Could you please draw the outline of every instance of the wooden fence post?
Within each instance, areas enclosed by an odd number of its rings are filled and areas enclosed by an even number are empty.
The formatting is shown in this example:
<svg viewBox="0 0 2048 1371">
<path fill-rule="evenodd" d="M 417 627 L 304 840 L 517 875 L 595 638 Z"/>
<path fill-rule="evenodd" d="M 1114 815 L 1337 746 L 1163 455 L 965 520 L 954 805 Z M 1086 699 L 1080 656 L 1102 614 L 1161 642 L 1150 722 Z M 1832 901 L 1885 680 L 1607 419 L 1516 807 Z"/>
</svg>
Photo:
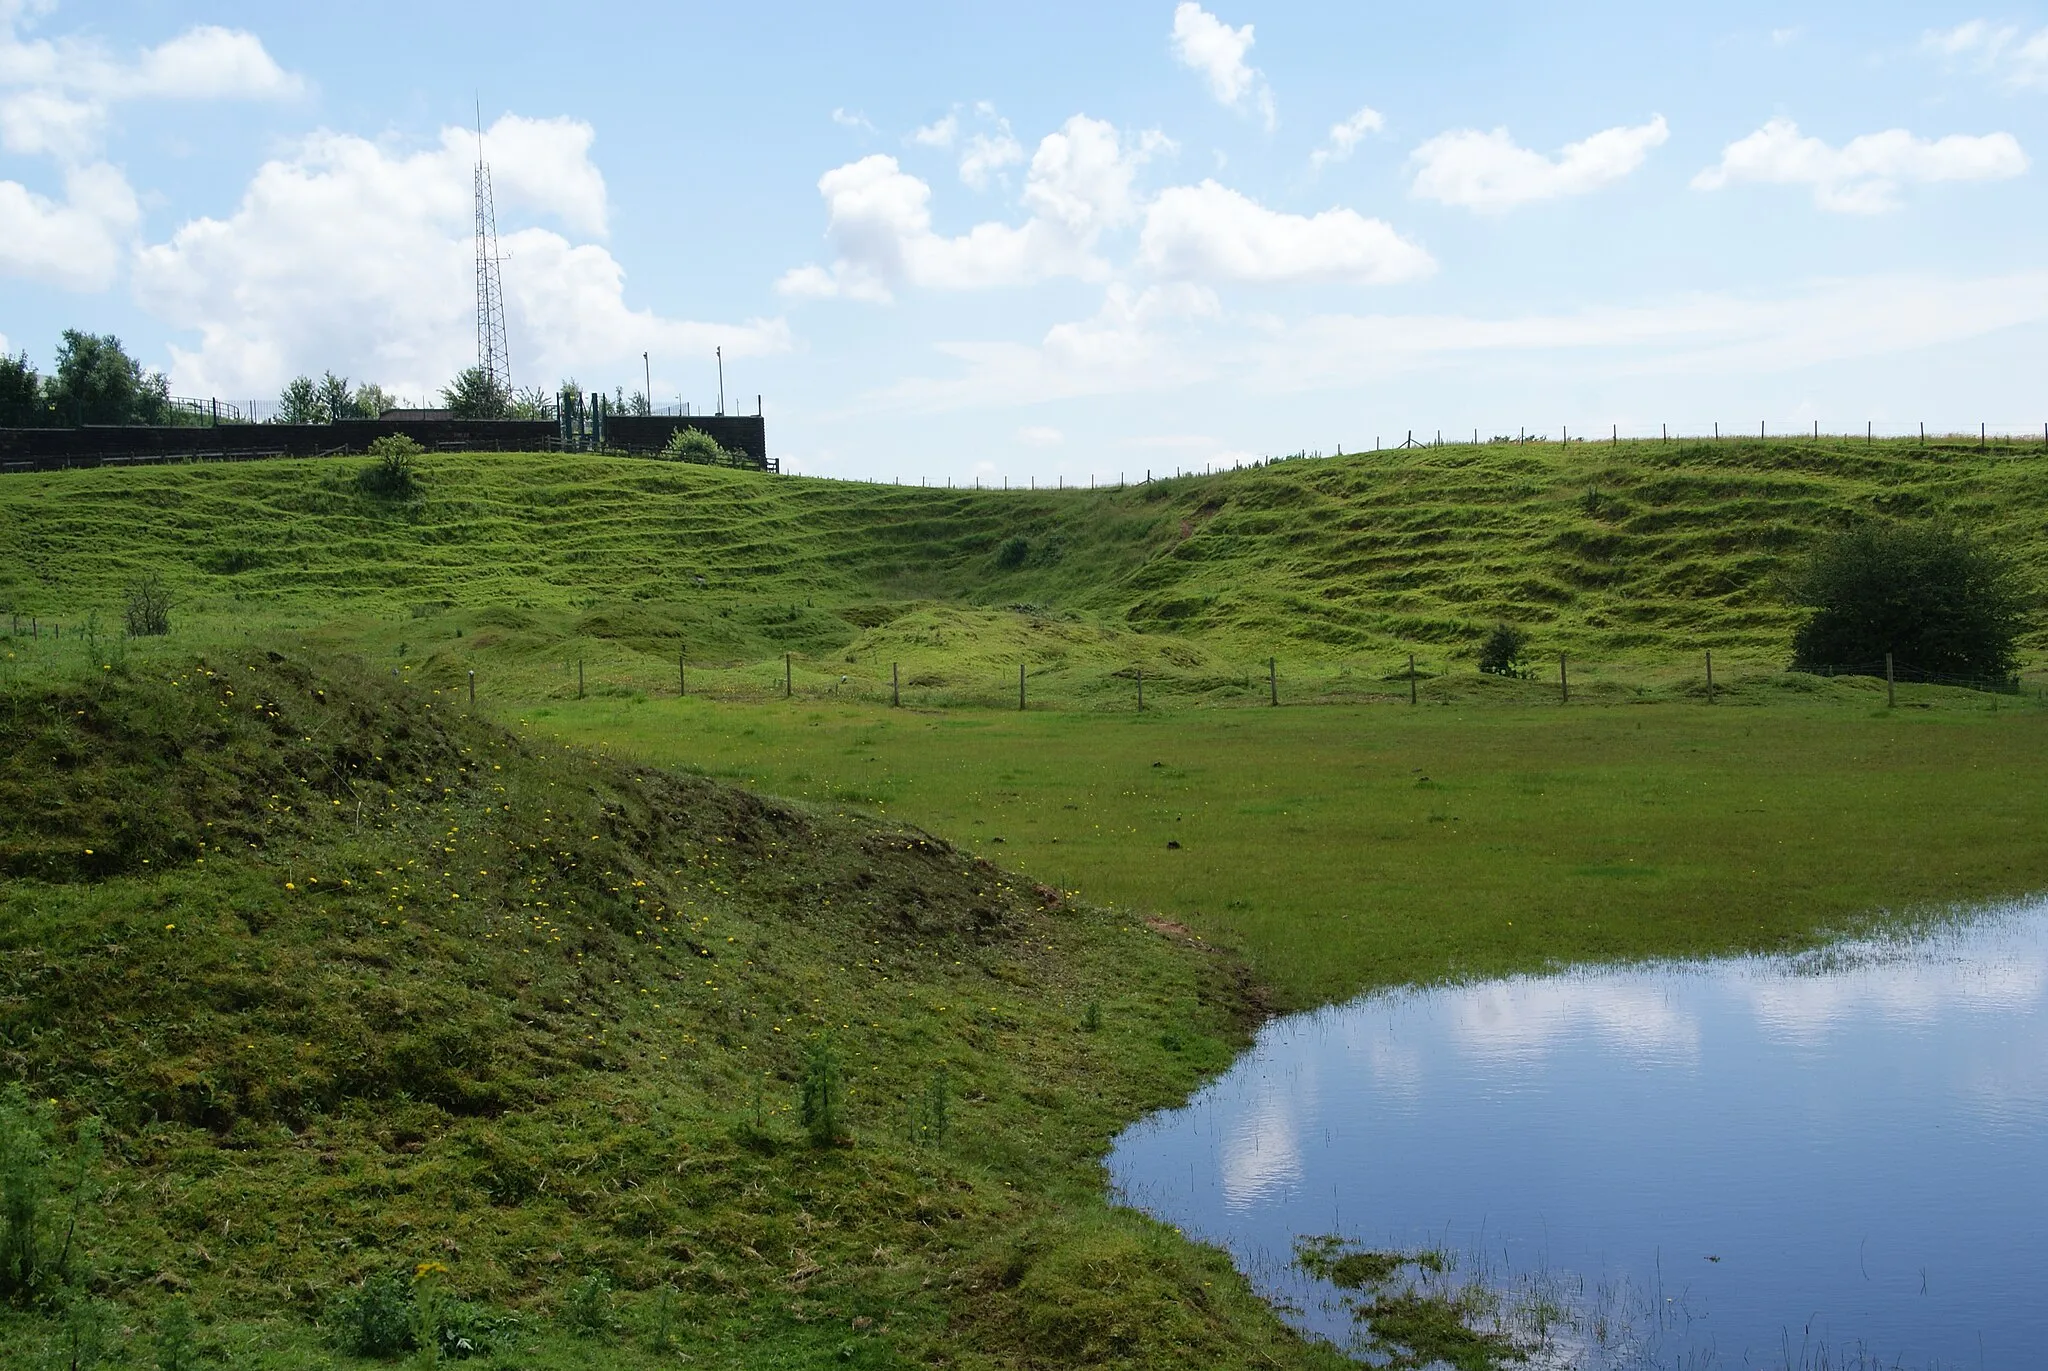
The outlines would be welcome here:
<svg viewBox="0 0 2048 1371">
<path fill-rule="evenodd" d="M 678 694 L 680 699 L 686 695 L 686 653 L 679 649 L 678 662 Z"/>
<path fill-rule="evenodd" d="M 1408 677 L 1410 688 L 1410 702 L 1412 707 L 1417 701 L 1416 664 L 1414 654 L 1410 653 L 1408 664 Z"/>
<path fill-rule="evenodd" d="M 1560 652 L 1560 673 L 1561 703 L 1569 703 L 1569 689 L 1567 659 L 1567 654 Z"/>
<path fill-rule="evenodd" d="M 1707 698 L 1709 704 L 1714 703 L 1715 693 L 1712 664 L 1712 655 L 1709 649 L 1705 655 Z"/>
<path fill-rule="evenodd" d="M 473 708 L 475 703 L 476 687 L 476 673 L 474 669 L 470 669 L 467 674 L 468 680 L 468 687 L 469 705 Z"/>
<path fill-rule="evenodd" d="M 1269 682 L 1270 704 L 1276 708 L 1278 703 L 1277 692 L 1277 658 L 1269 656 Z"/>
<path fill-rule="evenodd" d="M 583 699 L 585 694 L 584 675 L 584 662 L 581 656 L 577 660 L 577 699 Z"/>
<path fill-rule="evenodd" d="M 1887 703 L 1889 709 L 1895 707 L 1895 684 L 1893 658 L 1892 652 L 1887 652 L 1885 660 L 1887 689 Z"/>
<path fill-rule="evenodd" d="M 1020 713 L 1026 709 L 1026 668 L 1024 663 L 1020 662 L 1018 677 L 1018 706 Z"/>
<path fill-rule="evenodd" d="M 1137 667 L 1136 672 L 1137 704 L 1138 712 L 1144 712 L 1143 680 L 1142 667 Z"/>
<path fill-rule="evenodd" d="M 792 679 L 791 654 L 786 652 L 785 657 L 785 698 L 792 698 L 793 692 Z"/>
<path fill-rule="evenodd" d="M 892 708 L 900 706 L 900 664 L 892 662 Z"/>
</svg>

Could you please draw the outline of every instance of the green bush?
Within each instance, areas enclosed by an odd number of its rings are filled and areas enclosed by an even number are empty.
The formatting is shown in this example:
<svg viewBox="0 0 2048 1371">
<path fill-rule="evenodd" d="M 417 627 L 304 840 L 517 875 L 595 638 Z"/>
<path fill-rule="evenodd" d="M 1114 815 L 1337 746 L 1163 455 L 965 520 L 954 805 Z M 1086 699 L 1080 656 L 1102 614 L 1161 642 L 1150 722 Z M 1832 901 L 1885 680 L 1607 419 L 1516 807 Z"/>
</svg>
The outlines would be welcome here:
<svg viewBox="0 0 2048 1371">
<path fill-rule="evenodd" d="M 1028 558 L 1031 550 L 1029 542 L 1021 536 L 1013 536 L 999 548 L 996 558 L 997 565 L 1004 570 L 1012 570 L 1022 567 Z"/>
<path fill-rule="evenodd" d="M 336 1345 L 350 1355 L 369 1357 L 392 1357 L 411 1350 L 416 1346 L 411 1284 L 405 1274 L 396 1270 L 372 1274 L 359 1285 L 341 1292 L 329 1303 L 328 1324 Z"/>
<path fill-rule="evenodd" d="M 425 451 L 417 442 L 401 434 L 378 437 L 369 445 L 368 453 L 373 461 L 358 474 L 358 485 L 370 494 L 387 498 L 406 498 L 416 493 L 419 485 L 416 460 Z"/>
<path fill-rule="evenodd" d="M 841 1070 L 830 1040 L 821 1037 L 810 1044 L 806 1054 L 800 1097 L 800 1120 L 813 1142 L 820 1145 L 829 1145 L 839 1137 L 843 1090 Z"/>
<path fill-rule="evenodd" d="M 1527 644 L 1527 636 L 1523 631 L 1505 623 L 1499 623 L 1489 634 L 1481 646 L 1478 659 L 1478 669 L 1483 673 L 1501 676 L 1517 676 L 1521 674 L 1521 660 Z"/>
<path fill-rule="evenodd" d="M 1889 653 L 1899 665 L 1925 672 L 1982 677 L 2007 677 L 2017 665 L 2016 641 L 2023 628 L 2027 601 L 2012 563 L 1990 544 L 1956 528 L 1938 524 L 1919 526 L 1870 524 L 1824 539 L 1789 580 L 1790 599 L 1811 611 L 1793 638 L 1794 666 L 1876 666 Z"/>
<path fill-rule="evenodd" d="M 20 1305 L 49 1298 L 64 1298 L 78 1266 L 77 1219 L 91 1197 L 91 1173 L 99 1157 L 99 1136 L 95 1120 L 87 1120 L 79 1127 L 74 1156 L 60 1157 L 48 1119 L 15 1085 L 0 1093 L 0 1297 Z M 58 1189 L 63 1181 L 69 1181 L 68 1196 Z"/>
<path fill-rule="evenodd" d="M 170 631 L 170 598 L 159 577 L 153 573 L 144 576 L 130 587 L 125 608 L 126 629 L 130 637 L 167 635 Z"/>
<path fill-rule="evenodd" d="M 603 1272 L 593 1271 L 571 1289 L 562 1311 L 563 1321 L 579 1336 L 595 1337 L 607 1336 L 613 1332 L 612 1287 L 609 1278 Z"/>
<path fill-rule="evenodd" d="M 718 465 L 734 464 L 738 455 L 720 445 L 710 434 L 696 428 L 682 427 L 673 431 L 660 454 L 666 460 Z"/>
</svg>

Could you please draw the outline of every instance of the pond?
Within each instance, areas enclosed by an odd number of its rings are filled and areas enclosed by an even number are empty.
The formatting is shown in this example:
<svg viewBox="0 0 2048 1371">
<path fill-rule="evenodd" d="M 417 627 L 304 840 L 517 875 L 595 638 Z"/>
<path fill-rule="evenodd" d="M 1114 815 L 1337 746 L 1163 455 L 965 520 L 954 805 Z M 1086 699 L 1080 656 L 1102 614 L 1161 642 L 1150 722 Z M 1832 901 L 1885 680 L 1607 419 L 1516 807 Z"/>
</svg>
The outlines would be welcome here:
<svg viewBox="0 0 2048 1371">
<path fill-rule="evenodd" d="M 1222 1247 L 1293 1323 L 1371 1358 L 1358 1311 L 1389 1291 L 1438 1298 L 1537 1354 L 1534 1365 L 1590 1367 L 2012 1367 L 2044 1364 L 2048 1347 L 2048 904 L 2030 904 L 1894 940 L 1841 945 L 1807 956 L 1600 969 L 1382 994 L 1270 1023 L 1241 1061 L 1182 1108 L 1144 1119 L 1119 1138 L 1108 1164 L 1121 1201 Z M 1347 1290 L 1304 1271 L 1297 1244 L 1322 1235 L 1411 1262 L 1385 1283 Z"/>
</svg>

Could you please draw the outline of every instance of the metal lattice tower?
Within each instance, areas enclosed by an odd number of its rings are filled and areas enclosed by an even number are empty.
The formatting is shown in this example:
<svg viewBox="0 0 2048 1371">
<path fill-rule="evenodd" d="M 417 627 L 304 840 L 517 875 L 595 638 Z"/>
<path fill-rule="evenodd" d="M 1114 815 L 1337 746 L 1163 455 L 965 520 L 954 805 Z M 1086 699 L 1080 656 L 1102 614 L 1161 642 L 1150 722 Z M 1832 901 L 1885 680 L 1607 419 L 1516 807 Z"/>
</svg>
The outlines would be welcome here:
<svg viewBox="0 0 2048 1371">
<path fill-rule="evenodd" d="M 484 159 L 479 105 L 477 126 L 478 156 L 475 171 L 475 243 L 477 364 L 502 395 L 510 397 L 512 390 L 492 186 L 488 163 Z"/>
</svg>

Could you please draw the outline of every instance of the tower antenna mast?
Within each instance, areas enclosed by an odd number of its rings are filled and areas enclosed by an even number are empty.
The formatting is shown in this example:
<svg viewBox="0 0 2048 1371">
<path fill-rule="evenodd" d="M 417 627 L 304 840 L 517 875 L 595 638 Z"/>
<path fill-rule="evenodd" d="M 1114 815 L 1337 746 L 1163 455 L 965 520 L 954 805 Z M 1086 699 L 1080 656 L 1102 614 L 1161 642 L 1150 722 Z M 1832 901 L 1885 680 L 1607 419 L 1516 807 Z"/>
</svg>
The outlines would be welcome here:
<svg viewBox="0 0 2048 1371">
<path fill-rule="evenodd" d="M 476 125 L 478 154 L 475 171 L 475 245 L 477 364 L 498 394 L 509 400 L 512 390 L 493 195 L 489 166 L 484 156 L 479 97 L 476 110 Z"/>
</svg>

